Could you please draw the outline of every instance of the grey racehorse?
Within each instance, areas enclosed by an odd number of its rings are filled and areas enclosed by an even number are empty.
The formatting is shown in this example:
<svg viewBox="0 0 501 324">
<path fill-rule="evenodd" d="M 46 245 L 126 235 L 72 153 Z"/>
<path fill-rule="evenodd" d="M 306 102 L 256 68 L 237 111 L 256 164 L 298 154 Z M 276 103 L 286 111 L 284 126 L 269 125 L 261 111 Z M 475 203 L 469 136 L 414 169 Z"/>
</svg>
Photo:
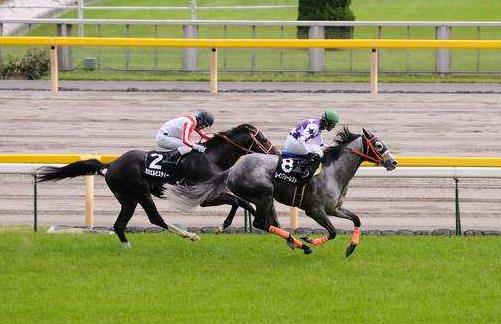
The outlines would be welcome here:
<svg viewBox="0 0 501 324">
<path fill-rule="evenodd" d="M 198 205 L 202 200 L 217 196 L 225 190 L 229 190 L 234 194 L 256 205 L 257 213 L 252 225 L 260 229 L 277 235 L 285 239 L 291 248 L 300 248 L 307 254 L 312 252 L 311 247 L 304 243 L 318 246 L 336 237 L 336 229 L 330 221 L 328 215 L 351 220 L 355 225 L 350 244 L 346 250 L 346 256 L 351 255 L 359 243 L 360 229 L 361 223 L 359 217 L 342 206 L 350 181 L 363 161 L 369 161 L 383 166 L 389 171 L 395 169 L 397 162 L 383 142 L 371 133 L 363 129 L 363 134 L 353 134 L 346 127 L 336 134 L 335 145 L 327 148 L 321 164 L 322 170 L 307 183 L 304 191 L 298 190 L 293 186 L 285 185 L 274 181 L 273 176 L 278 160 L 278 156 L 255 154 L 243 156 L 235 165 L 206 182 L 193 187 L 168 187 L 166 191 L 171 197 L 176 198 L 177 203 L 185 207 Z M 329 235 L 314 239 L 305 236 L 300 238 L 306 243 L 301 242 L 285 230 L 280 228 L 274 206 L 274 199 L 284 204 L 291 206 L 294 201 L 298 202 L 298 207 L 304 210 L 306 214 L 327 230 Z M 298 193 L 302 196 L 294 198 Z"/>
</svg>

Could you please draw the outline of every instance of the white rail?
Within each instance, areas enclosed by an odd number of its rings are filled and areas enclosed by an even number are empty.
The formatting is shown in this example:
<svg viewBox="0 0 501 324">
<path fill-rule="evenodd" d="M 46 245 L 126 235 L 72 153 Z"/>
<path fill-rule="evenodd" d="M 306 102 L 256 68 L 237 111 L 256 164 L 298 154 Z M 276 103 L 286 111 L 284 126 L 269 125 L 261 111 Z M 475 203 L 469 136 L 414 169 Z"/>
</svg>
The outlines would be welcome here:
<svg viewBox="0 0 501 324">
<path fill-rule="evenodd" d="M 363 178 L 382 178 L 386 177 L 393 178 L 477 178 L 501 178 L 501 168 L 483 167 L 400 167 L 390 172 L 381 167 L 362 167 L 357 171 L 356 176 Z M 0 163 L 0 174 L 33 174 L 37 168 L 47 164 L 28 164 L 6 163 Z M 50 164 L 56 166 L 63 166 L 56 164 Z"/>
<path fill-rule="evenodd" d="M 214 20 L 180 19 L 153 20 L 145 19 L 84 19 L 62 18 L 37 18 L 29 19 L 7 18 L 0 18 L 0 22 L 5 23 L 44 24 L 100 24 L 105 25 L 109 24 L 132 25 L 215 25 L 264 26 L 351 26 L 355 27 L 359 26 L 404 27 L 408 26 L 415 27 L 437 27 L 441 26 L 460 27 L 501 27 L 501 21 L 305 21 L 283 21 L 261 20 Z"/>
<path fill-rule="evenodd" d="M 401 167 L 389 172 L 380 167 L 362 167 L 357 171 L 356 176 L 363 178 L 448 178 L 456 180 L 456 234 L 461 234 L 458 187 L 458 179 L 463 178 L 501 178 L 501 168 L 485 167 Z M 94 222 L 94 176 L 85 176 L 86 202 L 85 224 L 92 229 Z M 26 174 L 34 176 L 37 168 L 44 164 L 12 164 L 0 164 L 0 174 Z M 290 228 L 299 228 L 298 207 L 291 207 L 289 214 L 290 218 Z M 34 226 L 35 232 L 37 227 L 37 193 L 36 184 L 34 181 Z"/>
</svg>

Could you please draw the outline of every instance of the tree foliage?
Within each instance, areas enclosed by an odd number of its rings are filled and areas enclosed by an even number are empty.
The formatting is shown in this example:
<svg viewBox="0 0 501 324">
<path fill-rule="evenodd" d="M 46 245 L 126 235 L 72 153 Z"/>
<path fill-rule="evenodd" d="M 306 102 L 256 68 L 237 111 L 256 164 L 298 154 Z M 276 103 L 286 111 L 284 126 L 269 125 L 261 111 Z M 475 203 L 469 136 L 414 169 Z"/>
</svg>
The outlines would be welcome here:
<svg viewBox="0 0 501 324">
<path fill-rule="evenodd" d="M 299 0 L 298 9 L 298 21 L 305 20 L 332 21 L 352 21 L 356 19 L 350 8 L 351 0 Z M 348 26 L 344 27 L 333 26 L 331 27 L 325 27 L 325 38 L 353 38 L 353 27 Z M 308 38 L 308 34 L 309 26 L 298 26 L 297 33 L 297 38 Z"/>
</svg>

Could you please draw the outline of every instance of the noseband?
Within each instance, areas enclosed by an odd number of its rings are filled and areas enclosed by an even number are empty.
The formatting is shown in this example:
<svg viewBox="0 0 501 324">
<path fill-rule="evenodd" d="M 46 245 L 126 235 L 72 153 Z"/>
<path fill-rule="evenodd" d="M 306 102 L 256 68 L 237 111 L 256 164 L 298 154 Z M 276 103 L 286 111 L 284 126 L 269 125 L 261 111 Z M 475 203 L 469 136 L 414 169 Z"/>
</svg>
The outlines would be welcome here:
<svg viewBox="0 0 501 324">
<path fill-rule="evenodd" d="M 255 133 L 250 133 L 250 138 L 251 136 L 252 141 L 251 145 L 247 148 L 246 148 L 239 144 L 234 141 L 227 136 L 225 135 L 217 135 L 221 137 L 229 143 L 245 152 L 247 153 L 245 154 L 252 153 L 264 153 L 269 154 L 273 149 L 274 148 L 272 144 L 268 141 L 269 146 L 268 148 L 257 139 L 257 136 L 261 133 L 259 129 L 255 128 Z M 257 151 L 252 149 L 255 144 L 260 150 L 261 151 Z"/>
<path fill-rule="evenodd" d="M 362 157 L 364 160 L 372 162 L 376 164 L 376 165 L 380 165 L 382 164 L 384 159 L 374 146 L 373 140 L 374 142 L 375 138 L 374 136 L 370 139 L 362 135 L 363 148 L 363 152 L 360 151 L 356 149 L 350 149 L 351 152 Z"/>
</svg>

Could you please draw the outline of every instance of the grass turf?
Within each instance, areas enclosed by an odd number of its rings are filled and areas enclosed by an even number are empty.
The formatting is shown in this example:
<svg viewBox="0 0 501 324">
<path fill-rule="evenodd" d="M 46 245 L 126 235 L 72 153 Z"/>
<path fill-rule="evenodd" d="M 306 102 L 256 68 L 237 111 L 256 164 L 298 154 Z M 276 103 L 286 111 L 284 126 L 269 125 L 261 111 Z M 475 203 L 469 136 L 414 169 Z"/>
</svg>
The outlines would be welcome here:
<svg viewBox="0 0 501 324">
<path fill-rule="evenodd" d="M 279 239 L 270 235 L 203 235 L 202 240 L 194 243 L 166 234 L 130 234 L 133 250 L 122 250 L 116 237 L 96 235 L 53 235 L 23 231 L 4 230 L 0 234 L 0 316 L 2 323 L 21 322 L 142 322 L 241 323 L 340 322 L 396 322 L 401 323 L 444 322 L 498 322 L 501 318 L 501 265 L 499 261 L 501 237 L 452 237 L 406 236 L 362 237 L 361 245 L 351 258 L 342 256 L 349 238 L 341 236 L 307 256 L 298 251 L 292 251 Z"/>
</svg>

